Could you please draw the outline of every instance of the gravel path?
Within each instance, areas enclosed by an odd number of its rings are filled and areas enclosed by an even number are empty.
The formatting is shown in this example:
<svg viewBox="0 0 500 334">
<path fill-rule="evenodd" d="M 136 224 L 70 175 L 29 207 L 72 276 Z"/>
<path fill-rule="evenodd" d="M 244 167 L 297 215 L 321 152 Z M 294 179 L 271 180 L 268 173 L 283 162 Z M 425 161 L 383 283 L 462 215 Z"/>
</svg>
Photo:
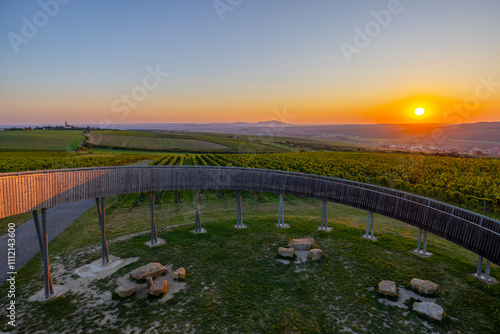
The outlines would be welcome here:
<svg viewBox="0 0 500 334">
<path fill-rule="evenodd" d="M 47 210 L 47 227 L 49 242 L 51 241 L 66 229 L 72 223 L 84 213 L 95 205 L 95 199 L 81 201 L 64 204 L 53 207 Z M 15 249 L 16 254 L 15 272 L 21 268 L 36 255 L 40 252 L 33 218 L 20 226 L 16 230 L 16 242 Z M 13 270 L 8 270 L 7 264 L 8 248 L 8 235 L 6 234 L 0 237 L 0 282 L 4 281 L 10 276 L 6 273 Z M 147 161 L 137 166 L 143 166 L 151 161 Z M 39 218 L 41 226 L 41 210 L 39 210 Z M 50 254 L 50 244 L 49 246 L 49 256 Z"/>
</svg>

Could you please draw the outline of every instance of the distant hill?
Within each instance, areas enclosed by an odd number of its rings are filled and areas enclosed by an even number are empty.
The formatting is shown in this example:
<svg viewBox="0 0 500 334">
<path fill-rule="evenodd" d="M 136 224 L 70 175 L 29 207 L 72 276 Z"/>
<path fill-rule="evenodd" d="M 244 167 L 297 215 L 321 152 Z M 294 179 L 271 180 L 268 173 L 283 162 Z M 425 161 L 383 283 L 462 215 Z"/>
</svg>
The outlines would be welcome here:
<svg viewBox="0 0 500 334">
<path fill-rule="evenodd" d="M 124 130 L 131 129 L 158 130 L 221 133 L 243 135 L 312 138 L 333 142 L 355 143 L 365 145 L 370 145 L 374 143 L 383 144 L 417 144 L 442 146 L 487 147 L 500 147 L 500 122 L 465 123 L 456 125 L 448 124 L 352 124 L 330 125 L 313 125 L 291 124 L 275 121 L 265 121 L 256 123 L 239 122 L 233 123 L 210 123 L 206 124 L 192 123 L 153 124 L 130 124 L 112 125 L 116 128 Z"/>
</svg>

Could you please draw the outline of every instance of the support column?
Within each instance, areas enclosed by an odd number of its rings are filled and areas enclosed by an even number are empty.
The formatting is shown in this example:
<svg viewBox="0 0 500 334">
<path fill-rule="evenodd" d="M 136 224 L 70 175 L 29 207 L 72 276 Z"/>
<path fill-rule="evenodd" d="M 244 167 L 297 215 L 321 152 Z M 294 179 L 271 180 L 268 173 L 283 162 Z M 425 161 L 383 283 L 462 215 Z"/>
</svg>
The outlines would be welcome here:
<svg viewBox="0 0 500 334">
<path fill-rule="evenodd" d="M 486 266 L 484 275 L 482 272 L 483 257 L 481 256 L 479 256 L 477 268 L 477 272 L 473 275 L 477 278 L 482 281 L 489 282 L 493 281 L 492 280 L 490 277 L 491 262 L 488 260 L 486 260 Z"/>
<path fill-rule="evenodd" d="M 40 228 L 39 218 L 36 210 L 32 212 L 39 245 L 42 257 L 42 261 L 44 268 L 44 291 L 45 293 L 44 300 L 48 300 L 54 297 L 56 293 L 54 289 L 49 266 L 48 242 L 46 210 L 44 207 L 42 210 L 42 228 Z"/>
<path fill-rule="evenodd" d="M 157 234 L 155 221 L 154 208 L 155 201 L 154 198 L 154 192 L 149 192 L 150 211 L 151 215 L 151 246 L 158 244 Z"/>
<path fill-rule="evenodd" d="M 321 222 L 320 227 L 319 225 L 318 230 L 329 232 L 331 232 L 332 228 L 330 227 L 328 227 L 327 220 L 327 213 L 326 204 L 326 200 L 324 199 L 322 203 L 322 207 Z"/>
<path fill-rule="evenodd" d="M 424 238 L 423 242 L 424 240 L 423 249 L 423 254 L 427 255 L 430 253 L 427 253 L 427 231 L 424 231 L 423 240 Z"/>
<path fill-rule="evenodd" d="M 481 256 L 479 256 L 478 260 L 477 271 L 475 275 L 477 278 L 481 278 L 482 270 L 483 257 Z"/>
<path fill-rule="evenodd" d="M 235 228 L 247 228 L 247 226 L 243 224 L 242 209 L 242 204 L 241 191 L 237 191 L 237 222 L 235 226 Z"/>
<path fill-rule="evenodd" d="M 196 211 L 195 224 L 195 228 L 192 232 L 196 234 L 201 233 L 206 233 L 206 230 L 202 229 L 201 224 L 199 206 L 199 190 L 195 190 L 195 205 Z"/>
<path fill-rule="evenodd" d="M 102 266 L 104 266 L 110 264 L 108 247 L 105 232 L 105 199 L 106 198 L 102 197 L 100 199 L 96 197 L 96 205 L 99 218 L 100 227 L 101 233 L 101 239 L 102 259 Z"/>
<path fill-rule="evenodd" d="M 413 253 L 423 257 L 429 257 L 434 254 L 427 252 L 427 231 L 423 230 L 424 229 L 419 229 L 417 244 L 417 248 L 412 251 Z M 423 240 L 423 250 L 422 247 L 422 238 Z"/>
<path fill-rule="evenodd" d="M 374 235 L 374 213 L 370 211 L 369 210 L 367 218 L 366 233 L 361 237 L 363 238 L 374 241 L 378 240 L 377 239 Z"/>
<path fill-rule="evenodd" d="M 490 275 L 491 263 L 488 259 L 486 262 L 485 274 L 484 276 L 485 280 L 490 281 L 491 281 Z"/>
<path fill-rule="evenodd" d="M 280 193 L 279 202 L 279 213 L 278 222 L 276 226 L 277 227 L 284 228 L 288 228 L 290 227 L 289 224 L 285 224 L 284 219 L 284 210 L 283 197 L 283 193 Z"/>
<path fill-rule="evenodd" d="M 419 229 L 417 244 L 417 247 L 416 252 L 419 253 L 421 252 L 421 243 L 422 233 L 422 229 Z"/>
</svg>

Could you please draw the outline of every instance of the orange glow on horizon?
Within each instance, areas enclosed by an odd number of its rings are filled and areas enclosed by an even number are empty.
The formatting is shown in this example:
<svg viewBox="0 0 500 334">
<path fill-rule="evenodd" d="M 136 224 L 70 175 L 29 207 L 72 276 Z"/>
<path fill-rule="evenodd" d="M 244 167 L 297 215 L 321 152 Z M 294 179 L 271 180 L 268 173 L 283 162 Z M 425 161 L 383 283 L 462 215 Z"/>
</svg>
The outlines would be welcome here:
<svg viewBox="0 0 500 334">
<path fill-rule="evenodd" d="M 111 103 L 117 96 L 82 94 L 74 94 L 63 96 L 46 95 L 36 99 L 4 102 L 5 111 L 2 116 L 14 120 L 12 124 L 60 124 L 66 120 L 72 124 L 112 124 L 135 123 L 217 123 L 275 121 L 293 124 L 335 124 L 426 123 L 487 122 L 500 121 L 499 116 L 500 103 L 493 100 L 482 104 L 466 118 L 449 117 L 450 112 L 456 104 L 464 104 L 461 100 L 425 95 L 413 95 L 387 103 L 382 102 L 384 97 L 377 101 L 374 97 L 354 100 L 350 97 L 346 100 L 338 96 L 329 96 L 325 90 L 314 94 L 305 93 L 300 96 L 267 96 L 259 98 L 255 96 L 204 96 L 198 99 L 183 95 L 161 94 L 152 94 L 148 98 L 126 112 L 114 112 L 111 107 Z M 426 112 L 420 116 L 414 112 L 419 108 L 423 108 Z"/>
</svg>

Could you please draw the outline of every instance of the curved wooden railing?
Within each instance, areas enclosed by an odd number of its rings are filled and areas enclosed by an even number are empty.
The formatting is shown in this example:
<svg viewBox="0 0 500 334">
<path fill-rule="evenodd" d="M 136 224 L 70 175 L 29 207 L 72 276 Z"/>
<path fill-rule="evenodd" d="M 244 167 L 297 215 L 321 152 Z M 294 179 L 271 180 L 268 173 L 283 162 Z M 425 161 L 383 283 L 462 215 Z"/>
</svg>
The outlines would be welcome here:
<svg viewBox="0 0 500 334">
<path fill-rule="evenodd" d="M 410 224 L 462 246 L 495 263 L 500 265 L 500 222 L 485 216 L 431 199 L 395 190 L 353 181 L 315 175 L 272 170 L 230 167 L 186 166 L 157 166 L 135 167 L 125 167 L 84 168 L 10 173 L 0 174 L 0 218 L 75 201 L 121 194 L 167 190 L 212 189 L 259 191 L 290 194 L 326 200 L 370 211 Z"/>
</svg>

